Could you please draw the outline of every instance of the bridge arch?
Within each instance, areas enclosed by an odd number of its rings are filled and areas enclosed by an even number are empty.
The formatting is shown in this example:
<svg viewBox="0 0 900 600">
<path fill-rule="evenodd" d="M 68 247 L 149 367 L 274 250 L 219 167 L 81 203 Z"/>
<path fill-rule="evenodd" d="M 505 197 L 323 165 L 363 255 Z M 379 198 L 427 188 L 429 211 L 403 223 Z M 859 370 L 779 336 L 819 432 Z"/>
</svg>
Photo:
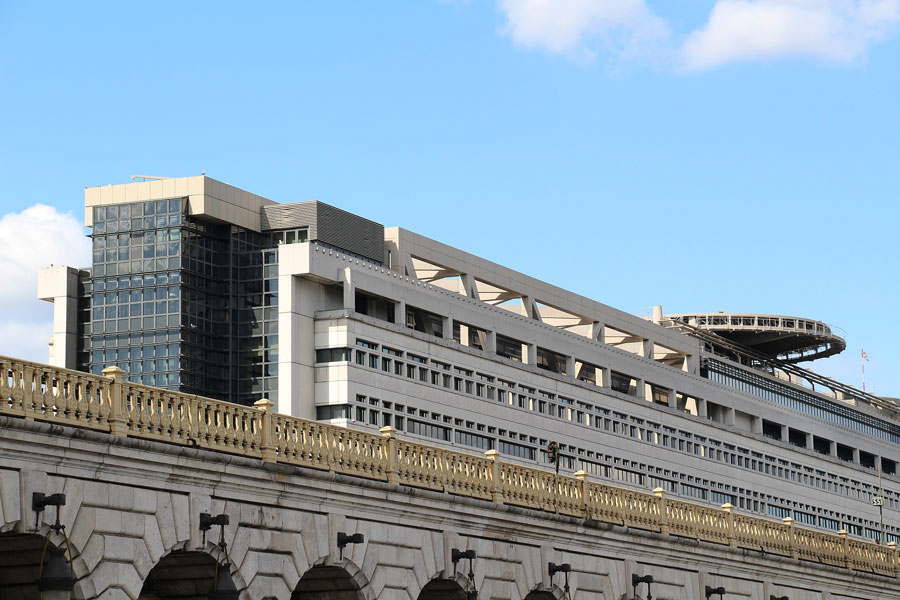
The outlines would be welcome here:
<svg viewBox="0 0 900 600">
<path fill-rule="evenodd" d="M 549 589 L 545 589 L 541 586 L 529 592 L 523 600 L 562 600 L 565 596 L 564 591 L 554 584 Z"/>
<path fill-rule="evenodd" d="M 467 595 L 466 590 L 468 579 L 459 573 L 454 576 L 449 578 L 442 578 L 440 577 L 432 579 L 422 588 L 416 600 L 466 600 Z"/>
<path fill-rule="evenodd" d="M 23 533 L 12 531 L 0 533 L 0 598 L 7 600 L 40 600 L 41 596 L 37 583 L 40 577 L 41 560 L 43 555 L 45 564 L 49 557 L 49 552 L 45 552 L 46 536 L 39 533 Z M 48 546 L 56 548 L 61 547 L 51 542 Z"/>
<path fill-rule="evenodd" d="M 144 582 L 137 600 L 206 600 L 217 574 L 217 568 L 222 568 L 216 559 L 217 554 L 199 550 L 175 550 L 164 555 L 149 572 Z M 230 564 L 230 574 L 238 590 L 243 589 L 242 580 L 234 566 Z"/>
<path fill-rule="evenodd" d="M 291 600 L 368 600 L 365 592 L 368 588 L 368 582 L 364 574 L 358 566 L 350 560 L 346 558 L 333 564 L 319 564 L 310 566 L 303 574 L 291 594 Z"/>
</svg>

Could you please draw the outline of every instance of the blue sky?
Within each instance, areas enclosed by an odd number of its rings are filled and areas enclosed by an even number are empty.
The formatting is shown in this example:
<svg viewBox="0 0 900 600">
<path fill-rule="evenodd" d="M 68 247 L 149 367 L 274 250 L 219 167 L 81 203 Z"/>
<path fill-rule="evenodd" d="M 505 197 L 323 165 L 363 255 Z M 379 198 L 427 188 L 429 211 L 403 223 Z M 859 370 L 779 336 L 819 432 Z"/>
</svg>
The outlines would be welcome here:
<svg viewBox="0 0 900 600">
<path fill-rule="evenodd" d="M 134 173 L 176 177 L 205 173 L 280 202 L 319 199 L 383 223 L 405 227 L 638 315 L 661 303 L 666 312 L 741 311 L 797 315 L 826 321 L 845 330 L 849 346 L 844 355 L 816 363 L 815 369 L 859 386 L 861 348 L 868 353 L 867 386 L 878 394 L 900 396 L 897 241 L 898 158 L 900 154 L 900 0 L 688 0 L 676 3 L 648 0 L 543 0 L 284 3 L 71 3 L 7 2 L 0 5 L 0 221 L 6 290 L 0 292 L 2 353 L 44 360 L 52 307 L 33 299 L 35 265 L 89 260 L 65 212 L 82 219 L 83 187 L 125 182 Z M 52 224 L 60 234 L 41 234 Z"/>
</svg>

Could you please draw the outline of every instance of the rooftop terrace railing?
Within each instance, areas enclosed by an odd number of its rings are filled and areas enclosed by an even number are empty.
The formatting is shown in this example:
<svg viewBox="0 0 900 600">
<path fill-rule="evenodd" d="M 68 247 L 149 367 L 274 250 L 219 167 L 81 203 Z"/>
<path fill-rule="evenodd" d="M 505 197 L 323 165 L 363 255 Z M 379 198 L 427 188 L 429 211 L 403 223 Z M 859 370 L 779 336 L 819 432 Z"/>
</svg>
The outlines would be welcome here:
<svg viewBox="0 0 900 600">
<path fill-rule="evenodd" d="M 885 545 L 848 538 L 846 530 L 834 534 L 795 526 L 792 518 L 776 521 L 735 513 L 730 503 L 719 508 L 668 498 L 660 487 L 650 494 L 590 481 L 584 470 L 569 476 L 501 461 L 500 453 L 493 449 L 480 456 L 399 439 L 394 428 L 383 427 L 380 435 L 273 413 L 273 402 L 264 399 L 249 407 L 127 382 L 122 368 L 110 367 L 100 376 L 0 356 L 0 414 L 96 430 L 116 435 L 190 446 L 396 484 L 426 489 L 719 544 L 893 577 L 900 577 L 900 553 L 895 542 Z"/>
</svg>

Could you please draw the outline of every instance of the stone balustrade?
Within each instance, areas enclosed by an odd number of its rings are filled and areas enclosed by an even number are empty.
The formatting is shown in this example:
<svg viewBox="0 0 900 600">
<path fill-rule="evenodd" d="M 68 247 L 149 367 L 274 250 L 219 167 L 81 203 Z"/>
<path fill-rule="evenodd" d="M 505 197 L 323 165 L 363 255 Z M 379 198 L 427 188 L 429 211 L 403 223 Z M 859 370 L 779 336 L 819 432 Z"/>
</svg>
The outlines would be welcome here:
<svg viewBox="0 0 900 600">
<path fill-rule="evenodd" d="M 140 438 L 201 448 L 253 458 L 431 490 L 692 539 L 900 578 L 900 553 L 893 542 L 884 547 L 874 542 L 850 539 L 845 531 L 834 534 L 796 526 L 789 517 L 780 522 L 737 513 L 729 503 L 719 508 L 668 498 L 661 489 L 646 493 L 590 481 L 582 470 L 571 476 L 502 461 L 499 452 L 492 450 L 480 456 L 398 439 L 396 430 L 386 426 L 379 435 L 273 413 L 273 403 L 264 399 L 249 407 L 127 382 L 121 369 L 110 367 L 100 376 L 0 356 L 0 414 L 107 432 L 116 436 Z"/>
</svg>

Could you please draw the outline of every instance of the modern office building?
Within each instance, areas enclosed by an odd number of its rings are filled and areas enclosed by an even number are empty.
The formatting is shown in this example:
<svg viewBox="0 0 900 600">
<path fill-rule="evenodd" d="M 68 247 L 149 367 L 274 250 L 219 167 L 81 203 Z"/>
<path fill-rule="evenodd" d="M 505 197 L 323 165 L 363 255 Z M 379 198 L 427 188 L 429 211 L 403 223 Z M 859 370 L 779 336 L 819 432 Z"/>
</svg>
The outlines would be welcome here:
<svg viewBox="0 0 900 600">
<path fill-rule="evenodd" d="M 95 249 L 90 270 L 55 266 L 40 272 L 39 297 L 55 302 L 51 364 L 98 373 L 112 363 L 124 368 L 129 380 L 244 403 L 268 396 L 282 413 L 360 428 L 394 427 L 404 435 L 475 452 L 493 449 L 523 463 L 546 462 L 548 441 L 559 443 L 563 471 L 581 469 L 618 484 L 668 493 L 814 526 L 875 539 L 898 540 L 900 421 L 896 404 L 800 368 L 796 363 L 841 351 L 846 343 L 824 323 L 804 318 L 745 314 L 664 315 L 659 308 L 650 319 L 639 318 L 398 227 L 388 228 L 320 202 L 279 204 L 206 177 L 191 177 L 86 189 L 86 217 Z"/>
</svg>

